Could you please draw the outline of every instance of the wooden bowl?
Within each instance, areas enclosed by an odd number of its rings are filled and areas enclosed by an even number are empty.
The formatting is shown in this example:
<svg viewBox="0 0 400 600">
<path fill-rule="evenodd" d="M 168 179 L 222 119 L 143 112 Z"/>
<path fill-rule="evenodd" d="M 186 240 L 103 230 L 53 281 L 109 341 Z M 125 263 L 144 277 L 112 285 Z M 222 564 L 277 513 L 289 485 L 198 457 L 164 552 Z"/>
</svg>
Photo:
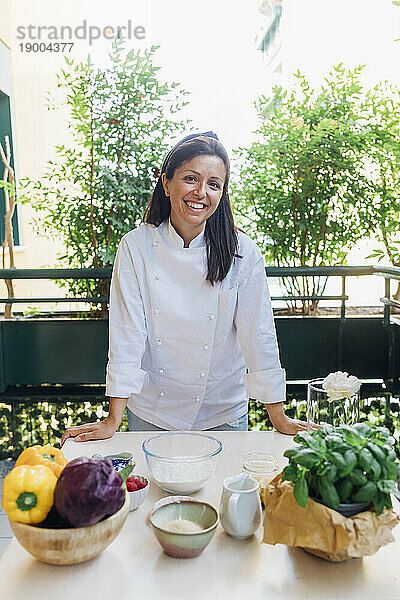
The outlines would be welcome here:
<svg viewBox="0 0 400 600">
<path fill-rule="evenodd" d="M 98 555 L 115 539 L 125 522 L 130 509 L 130 497 L 126 494 L 125 502 L 119 511 L 95 525 L 87 527 L 60 529 L 46 529 L 9 520 L 12 531 L 19 542 L 29 553 L 42 562 L 59 565 L 68 565 L 81 563 Z"/>
</svg>

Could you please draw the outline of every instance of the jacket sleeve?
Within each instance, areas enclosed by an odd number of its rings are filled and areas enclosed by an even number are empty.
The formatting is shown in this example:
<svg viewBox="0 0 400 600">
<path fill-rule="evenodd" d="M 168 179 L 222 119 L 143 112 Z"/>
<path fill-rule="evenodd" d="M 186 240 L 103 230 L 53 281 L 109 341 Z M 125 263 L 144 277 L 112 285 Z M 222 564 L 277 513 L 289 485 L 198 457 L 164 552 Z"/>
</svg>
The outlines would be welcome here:
<svg viewBox="0 0 400 600">
<path fill-rule="evenodd" d="M 239 285 L 237 306 L 235 321 L 239 341 L 245 360 L 248 372 L 244 376 L 244 383 L 249 397 L 265 403 L 274 403 L 284 401 L 286 396 L 285 370 L 281 368 L 271 303 L 265 271 L 263 257 L 259 253 L 259 258 L 244 281 Z"/>
<path fill-rule="evenodd" d="M 143 301 L 137 276 L 132 258 L 126 240 L 122 239 L 118 249 L 113 269 L 110 292 L 109 329 L 109 344 L 108 361 L 106 373 L 106 395 L 110 397 L 119 397 L 126 398 L 133 394 L 139 394 L 148 375 L 141 367 L 142 358 L 145 350 L 147 335 L 146 321 Z"/>
</svg>

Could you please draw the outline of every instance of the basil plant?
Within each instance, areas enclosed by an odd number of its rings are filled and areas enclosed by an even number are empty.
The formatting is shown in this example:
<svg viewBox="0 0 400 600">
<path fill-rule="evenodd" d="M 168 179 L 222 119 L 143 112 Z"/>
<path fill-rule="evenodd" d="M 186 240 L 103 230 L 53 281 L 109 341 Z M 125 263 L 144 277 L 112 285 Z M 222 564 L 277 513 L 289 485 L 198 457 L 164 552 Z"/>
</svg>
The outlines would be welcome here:
<svg viewBox="0 0 400 600">
<path fill-rule="evenodd" d="M 289 459 L 289 463 L 283 471 L 282 480 L 292 481 L 294 485 L 294 497 L 301 508 L 307 506 L 309 496 L 333 509 L 338 509 L 340 503 L 372 502 L 378 516 L 385 508 L 392 508 L 390 493 L 400 498 L 396 484 L 398 463 L 394 447 L 395 441 L 386 428 L 361 423 L 352 426 L 344 425 L 337 427 L 325 424 L 319 430 L 297 434 L 294 439 L 300 446 L 287 450 L 283 455 Z"/>
</svg>

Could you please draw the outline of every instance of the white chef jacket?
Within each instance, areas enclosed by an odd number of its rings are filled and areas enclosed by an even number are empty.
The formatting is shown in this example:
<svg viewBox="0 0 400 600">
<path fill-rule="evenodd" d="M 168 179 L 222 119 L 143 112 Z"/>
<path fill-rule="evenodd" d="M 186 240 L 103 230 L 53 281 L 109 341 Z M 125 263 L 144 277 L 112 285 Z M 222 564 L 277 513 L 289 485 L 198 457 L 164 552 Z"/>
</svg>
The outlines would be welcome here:
<svg viewBox="0 0 400 600">
<path fill-rule="evenodd" d="M 146 224 L 124 235 L 119 246 L 113 270 L 110 293 L 109 332 L 109 356 L 106 381 L 106 396 L 128 398 L 127 408 L 142 419 L 164 429 L 202 430 L 234 421 L 247 412 L 248 396 L 268 404 L 285 400 L 285 371 L 281 367 L 263 258 L 256 244 L 244 233 L 238 231 L 238 253 L 243 258 L 236 258 L 224 280 L 211 286 L 205 279 L 207 270 L 206 247 L 203 230 L 185 249 L 183 240 L 168 221 L 158 227 Z"/>
</svg>

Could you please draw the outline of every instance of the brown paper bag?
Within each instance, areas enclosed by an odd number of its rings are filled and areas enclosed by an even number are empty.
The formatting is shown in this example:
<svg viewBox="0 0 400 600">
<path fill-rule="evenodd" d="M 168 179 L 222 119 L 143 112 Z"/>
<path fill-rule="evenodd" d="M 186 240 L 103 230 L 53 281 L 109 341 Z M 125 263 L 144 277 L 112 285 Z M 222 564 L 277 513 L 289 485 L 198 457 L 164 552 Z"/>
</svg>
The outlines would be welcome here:
<svg viewBox="0 0 400 600">
<path fill-rule="evenodd" d="M 338 512 L 310 499 L 306 508 L 301 508 L 297 503 L 293 494 L 293 482 L 282 481 L 279 473 L 266 488 L 264 498 L 265 506 L 263 542 L 273 545 L 279 543 L 304 549 L 311 553 L 331 561 L 341 561 L 373 554 L 382 546 L 394 541 L 391 530 L 399 523 L 400 517 L 392 510 L 386 510 L 379 516 L 372 509 L 349 518 L 344 517 Z"/>
</svg>

